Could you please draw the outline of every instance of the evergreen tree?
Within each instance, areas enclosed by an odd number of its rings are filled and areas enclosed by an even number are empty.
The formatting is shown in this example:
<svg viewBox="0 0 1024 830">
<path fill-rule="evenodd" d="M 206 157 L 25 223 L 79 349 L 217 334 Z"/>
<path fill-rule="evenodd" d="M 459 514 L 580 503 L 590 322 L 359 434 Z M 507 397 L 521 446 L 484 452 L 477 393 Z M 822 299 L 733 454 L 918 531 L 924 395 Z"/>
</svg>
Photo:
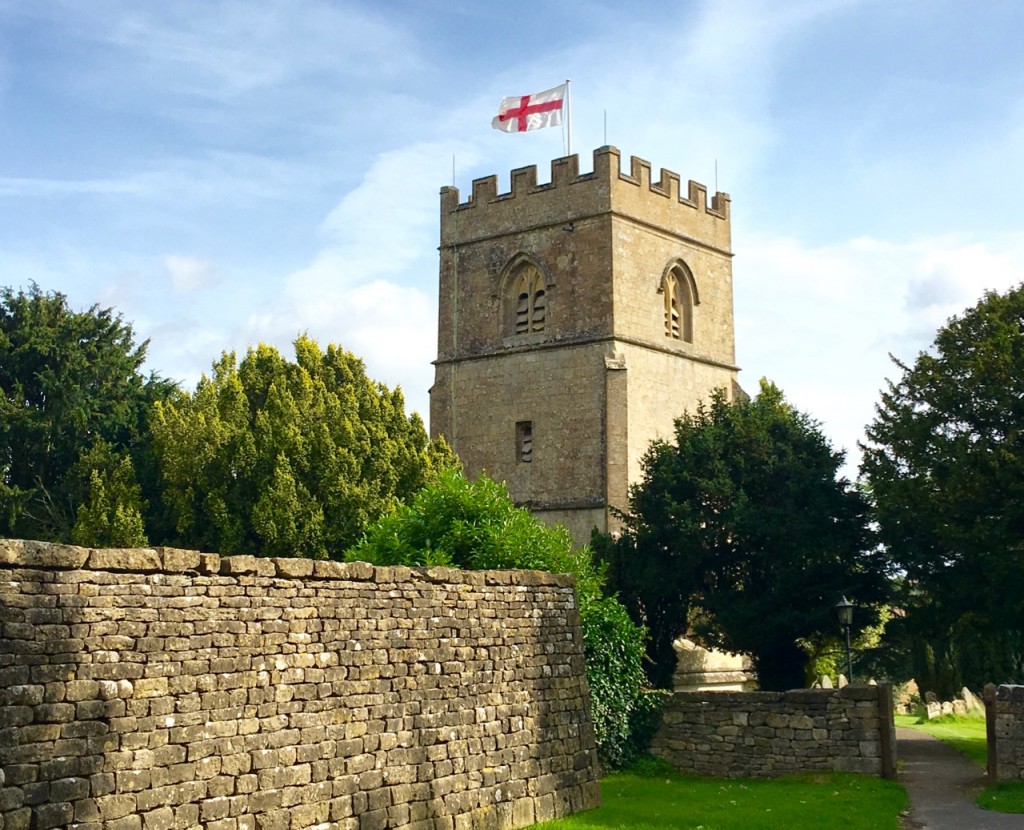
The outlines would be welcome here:
<svg viewBox="0 0 1024 830">
<path fill-rule="evenodd" d="M 834 604 L 844 595 L 855 598 L 861 610 L 857 628 L 877 622 L 878 605 L 886 595 L 885 564 L 874 547 L 866 498 L 838 474 L 843 455 L 833 451 L 815 423 L 786 402 L 778 387 L 763 381 L 757 398 L 730 403 L 720 391 L 694 413 L 676 419 L 674 443 L 656 442 L 644 459 L 644 479 L 633 489 L 624 534 L 617 542 L 604 544 L 613 562 L 613 580 L 634 616 L 651 628 L 650 675 L 656 685 L 669 687 L 675 663 L 672 641 L 688 632 L 703 646 L 751 655 L 762 689 L 804 687 L 809 656 L 805 645 L 835 635 Z"/>
<path fill-rule="evenodd" d="M 144 438 L 146 411 L 151 401 L 169 395 L 173 385 L 151 375 L 147 380 L 141 373 L 147 342 L 136 346 L 131 326 L 112 310 L 94 306 L 82 313 L 71 310 L 63 293 L 45 293 L 34 283 L 27 292 L 0 288 L 0 535 L 69 542 L 82 506 L 99 511 L 101 502 L 116 513 L 119 507 L 126 519 L 140 512 L 141 502 L 129 481 L 128 467 L 121 474 L 122 483 L 103 493 L 91 492 L 93 485 L 106 486 L 102 475 L 96 480 L 84 459 L 102 457 L 116 468 Z"/>
<path fill-rule="evenodd" d="M 921 687 L 947 697 L 967 684 L 977 688 L 989 681 L 1021 681 L 1024 669 L 1024 539 L 1024 285 L 1002 294 L 988 292 L 976 306 L 951 319 L 937 334 L 932 349 L 919 354 L 912 367 L 894 360 L 903 376 L 888 383 L 868 430 L 862 468 L 873 495 L 883 541 L 904 575 L 900 600 L 903 615 L 894 621 L 893 632 L 913 659 L 915 676 Z"/>
<path fill-rule="evenodd" d="M 174 543 L 227 554 L 300 555 L 322 558 L 344 550 L 358 539 L 364 527 L 422 488 L 430 471 L 449 462 L 452 454 L 442 442 L 429 442 L 419 415 L 406 416 L 402 393 L 369 380 L 361 360 L 334 345 L 323 352 L 314 341 L 302 335 L 295 341 L 296 361 L 287 361 L 272 347 L 262 345 L 249 350 L 239 365 L 233 353 L 225 353 L 193 393 L 155 404 L 152 425 L 161 495 Z"/>
</svg>

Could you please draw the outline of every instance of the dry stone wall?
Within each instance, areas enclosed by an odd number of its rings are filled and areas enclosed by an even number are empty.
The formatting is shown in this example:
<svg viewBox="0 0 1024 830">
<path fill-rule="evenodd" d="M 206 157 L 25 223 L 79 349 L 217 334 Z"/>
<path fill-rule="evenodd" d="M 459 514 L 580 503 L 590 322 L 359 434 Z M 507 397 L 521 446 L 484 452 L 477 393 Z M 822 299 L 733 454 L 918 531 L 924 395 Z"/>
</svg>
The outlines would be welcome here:
<svg viewBox="0 0 1024 830">
<path fill-rule="evenodd" d="M 13 830 L 77 827 L 92 830 L 166 830 L 199 826 L 221 830 L 295 830 L 305 828 L 453 830 L 518 827 L 598 804 L 596 754 L 588 707 L 578 616 L 571 577 L 530 572 L 468 572 L 202 554 L 171 549 L 95 550 L 0 539 L 0 829 Z"/>
<path fill-rule="evenodd" d="M 999 781 L 1024 781 L 1024 686 L 1014 685 L 1001 685 L 997 687 L 991 684 L 986 687 L 984 696 L 987 722 L 988 752 L 988 765 L 990 780 Z"/>
<path fill-rule="evenodd" d="M 797 690 L 786 692 L 676 692 L 664 713 L 662 725 L 652 743 L 651 752 L 685 771 L 717 777 L 771 777 L 802 772 L 841 771 L 871 774 L 891 778 L 895 775 L 895 742 L 891 684 L 872 686 L 848 686 L 838 690 Z"/>
</svg>

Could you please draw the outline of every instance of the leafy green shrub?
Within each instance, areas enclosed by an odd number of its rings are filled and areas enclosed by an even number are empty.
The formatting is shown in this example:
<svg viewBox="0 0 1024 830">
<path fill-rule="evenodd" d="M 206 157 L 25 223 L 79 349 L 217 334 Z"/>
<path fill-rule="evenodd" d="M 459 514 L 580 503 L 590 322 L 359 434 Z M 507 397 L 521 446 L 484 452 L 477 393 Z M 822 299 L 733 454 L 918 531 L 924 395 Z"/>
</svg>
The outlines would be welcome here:
<svg viewBox="0 0 1024 830">
<path fill-rule="evenodd" d="M 512 503 L 504 486 L 484 476 L 472 483 L 455 470 L 444 470 L 411 501 L 369 526 L 362 540 L 345 554 L 346 561 L 365 561 L 378 565 L 432 566 L 437 565 L 468 569 L 530 569 L 575 575 L 593 720 L 600 758 L 605 767 L 617 768 L 632 761 L 644 749 L 651 734 L 654 716 L 660 711 L 659 697 L 645 694 L 645 677 L 642 668 L 645 632 L 631 621 L 627 612 L 615 597 L 603 595 L 603 570 L 596 565 L 589 547 L 574 549 L 568 532 L 562 527 L 549 528 Z"/>
<path fill-rule="evenodd" d="M 645 649 L 644 632 L 632 622 L 625 608 L 615 597 L 608 596 L 581 602 L 581 617 L 588 682 L 591 694 L 591 710 L 603 762 L 610 768 L 623 768 L 633 762 L 646 748 L 657 724 L 656 717 L 661 711 L 661 696 L 643 692 L 646 680 L 642 665 Z"/>
</svg>

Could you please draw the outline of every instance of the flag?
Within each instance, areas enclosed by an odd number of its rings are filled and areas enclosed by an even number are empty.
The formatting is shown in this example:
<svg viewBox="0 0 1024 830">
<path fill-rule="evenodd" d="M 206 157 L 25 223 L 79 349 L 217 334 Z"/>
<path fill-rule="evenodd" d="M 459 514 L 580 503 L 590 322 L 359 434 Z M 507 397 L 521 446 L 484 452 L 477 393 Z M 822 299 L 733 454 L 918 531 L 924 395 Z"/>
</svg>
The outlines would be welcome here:
<svg viewBox="0 0 1024 830">
<path fill-rule="evenodd" d="M 567 89 L 567 83 L 536 94 L 503 98 L 499 107 L 499 113 L 492 121 L 492 128 L 506 132 L 519 132 L 561 125 L 562 115 Z"/>
</svg>

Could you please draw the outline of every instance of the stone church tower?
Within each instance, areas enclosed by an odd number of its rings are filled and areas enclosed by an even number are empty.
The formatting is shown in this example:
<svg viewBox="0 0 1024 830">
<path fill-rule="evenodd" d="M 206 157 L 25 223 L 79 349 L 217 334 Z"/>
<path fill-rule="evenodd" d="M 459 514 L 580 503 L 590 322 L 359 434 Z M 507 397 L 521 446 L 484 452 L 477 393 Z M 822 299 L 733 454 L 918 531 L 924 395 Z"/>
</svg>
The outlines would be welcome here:
<svg viewBox="0 0 1024 830">
<path fill-rule="evenodd" d="M 729 196 L 717 192 L 708 205 L 706 188 L 692 181 L 681 195 L 679 175 L 663 169 L 653 184 L 650 164 L 633 156 L 628 175 L 620 172 L 620 151 L 607 146 L 594 151 L 593 172 L 580 175 L 577 155 L 552 161 L 551 183 L 538 185 L 535 165 L 511 172 L 511 193 L 498 194 L 495 175 L 473 181 L 472 197 L 463 204 L 455 187 L 441 189 L 441 225 L 438 358 L 431 396 L 431 433 L 446 436 L 471 476 L 482 471 L 507 485 L 513 499 L 547 522 L 565 523 L 578 543 L 589 540 L 591 528 L 615 529 L 611 508 L 627 508 L 628 485 L 640 479 L 642 456 L 655 437 L 671 438 L 674 419 L 719 387 L 732 396 L 736 388 L 730 237 Z"/>
</svg>

